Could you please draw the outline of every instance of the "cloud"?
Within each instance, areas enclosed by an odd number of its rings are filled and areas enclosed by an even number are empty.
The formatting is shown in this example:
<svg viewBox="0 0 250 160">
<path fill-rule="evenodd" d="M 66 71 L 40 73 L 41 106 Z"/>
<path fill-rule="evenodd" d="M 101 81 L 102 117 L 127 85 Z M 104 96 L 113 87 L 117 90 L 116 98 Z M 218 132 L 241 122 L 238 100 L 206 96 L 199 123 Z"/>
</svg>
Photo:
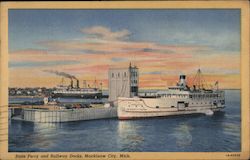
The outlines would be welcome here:
<svg viewBox="0 0 250 160">
<path fill-rule="evenodd" d="M 167 80 L 168 85 L 176 83 L 179 74 L 194 74 L 197 68 L 200 67 L 210 74 L 227 76 L 232 74 L 236 74 L 230 80 L 234 79 L 238 82 L 239 81 L 240 59 L 238 52 L 231 53 L 228 51 L 220 52 L 212 47 L 192 44 L 166 44 L 154 42 L 137 41 L 133 41 L 129 39 L 130 32 L 125 29 L 117 31 L 112 31 L 111 29 L 101 26 L 95 26 L 80 30 L 87 35 L 80 39 L 64 40 L 53 40 L 40 42 L 37 44 L 46 49 L 30 49 L 15 51 L 10 53 L 10 61 L 9 66 L 12 72 L 21 69 L 28 71 L 34 69 L 38 71 L 32 73 L 34 79 L 39 75 L 44 79 L 47 75 L 41 72 L 36 72 L 46 69 L 52 69 L 65 71 L 78 77 L 82 76 L 84 78 L 98 77 L 100 79 L 107 79 L 107 72 L 110 67 L 128 67 L 130 61 L 131 62 L 139 67 L 140 77 L 140 87 L 165 87 Z M 222 79 L 225 86 L 229 85 L 239 86 L 226 79 Z M 30 75 L 21 75 L 24 77 L 30 77 Z M 181 37 L 183 35 L 177 35 Z"/>
<path fill-rule="evenodd" d="M 50 61 L 40 62 L 28 61 L 14 62 L 10 61 L 9 63 L 9 67 L 12 68 L 20 67 L 25 68 L 41 67 L 52 66 L 67 65 L 80 63 L 77 61 Z"/>
<path fill-rule="evenodd" d="M 168 34 L 166 38 L 171 40 L 173 42 L 172 43 L 184 45 L 196 45 L 207 46 L 209 50 L 224 51 L 239 51 L 240 49 L 240 37 L 238 33 L 236 32 L 227 31 L 215 33 L 203 32 L 198 31 L 196 32 L 182 32 L 178 31 L 180 32 L 173 32 Z"/>
<path fill-rule="evenodd" d="M 121 62 L 129 60 L 125 58 L 114 57 L 110 59 L 114 62 Z"/>
<path fill-rule="evenodd" d="M 144 54 L 158 54 L 162 55 L 167 54 L 179 54 L 177 53 L 185 54 L 189 53 L 194 54 L 198 51 L 206 47 L 200 46 L 188 46 L 164 45 L 151 42 L 145 42 L 123 41 L 110 41 L 98 39 L 95 39 L 95 41 L 88 39 L 84 40 L 86 41 L 47 41 L 39 42 L 39 44 L 48 49 L 50 53 L 59 54 L 63 53 L 64 54 L 68 52 L 68 53 L 73 54 L 109 54 L 114 53 L 139 54 L 137 53 Z"/>
<path fill-rule="evenodd" d="M 113 32 L 115 31 L 111 31 L 111 29 L 101 26 L 92 26 L 94 27 L 85 28 L 81 29 L 81 32 L 87 34 L 87 36 L 91 37 L 92 38 L 98 38 L 106 40 L 121 40 L 128 39 L 128 38 L 131 33 L 126 29 L 124 29 L 119 31 Z"/>
<path fill-rule="evenodd" d="M 27 55 L 27 54 L 35 56 L 36 55 L 45 55 L 49 53 L 45 50 L 39 49 L 28 49 L 30 48 L 26 49 L 20 50 L 10 52 L 10 54 L 14 54 Z"/>
<path fill-rule="evenodd" d="M 158 75 L 159 73 L 159 75 L 163 73 L 159 71 L 153 71 L 151 72 L 145 72 L 142 74 L 147 74 Z"/>
<path fill-rule="evenodd" d="M 232 69 L 218 68 L 214 67 L 216 68 L 211 68 L 211 67 L 209 68 L 204 68 L 203 70 L 205 74 L 209 74 L 220 75 L 227 75 L 238 74 L 238 75 L 240 74 L 240 70 L 238 69 Z"/>
<path fill-rule="evenodd" d="M 145 52 L 152 52 L 150 53 L 154 52 L 167 54 L 176 53 L 172 50 L 168 49 L 159 49 L 147 48 L 143 48 L 142 51 Z"/>
<path fill-rule="evenodd" d="M 128 54 L 133 53 L 155 53 L 164 54 L 187 53 L 196 53 L 196 51 L 204 50 L 208 47 L 204 46 L 190 45 L 175 45 L 161 44 L 153 42 L 136 41 L 132 41 L 128 38 L 131 33 L 126 29 L 124 29 L 117 31 L 113 31 L 110 29 L 103 26 L 92 26 L 94 27 L 84 28 L 80 31 L 87 35 L 81 39 L 75 40 L 56 40 L 42 41 L 37 43 L 37 44 L 47 48 L 52 53 L 64 54 L 71 51 L 71 54 L 101 54 L 120 53 L 124 53 Z"/>
</svg>

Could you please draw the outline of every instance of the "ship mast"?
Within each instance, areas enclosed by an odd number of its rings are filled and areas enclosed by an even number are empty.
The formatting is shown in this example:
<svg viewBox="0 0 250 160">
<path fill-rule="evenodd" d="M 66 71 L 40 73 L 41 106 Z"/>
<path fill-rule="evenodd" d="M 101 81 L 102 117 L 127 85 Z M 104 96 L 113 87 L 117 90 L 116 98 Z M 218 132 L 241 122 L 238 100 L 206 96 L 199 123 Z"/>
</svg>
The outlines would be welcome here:
<svg viewBox="0 0 250 160">
<path fill-rule="evenodd" d="M 201 72 L 200 67 L 197 72 L 198 84 L 198 88 L 201 89 L 201 80 L 202 76 L 201 78 Z"/>
<path fill-rule="evenodd" d="M 97 85 L 96 76 L 94 82 L 94 87 L 97 88 Z"/>
<path fill-rule="evenodd" d="M 62 77 L 61 82 L 61 86 L 65 85 L 64 84 L 64 77 Z"/>
<path fill-rule="evenodd" d="M 87 88 L 87 84 L 86 80 L 83 80 L 83 84 L 84 88 Z"/>
<path fill-rule="evenodd" d="M 193 81 L 194 86 L 197 86 L 199 90 L 202 89 L 204 89 L 204 81 L 202 75 L 201 69 L 199 68 L 196 75 L 195 76 L 194 80 Z"/>
</svg>

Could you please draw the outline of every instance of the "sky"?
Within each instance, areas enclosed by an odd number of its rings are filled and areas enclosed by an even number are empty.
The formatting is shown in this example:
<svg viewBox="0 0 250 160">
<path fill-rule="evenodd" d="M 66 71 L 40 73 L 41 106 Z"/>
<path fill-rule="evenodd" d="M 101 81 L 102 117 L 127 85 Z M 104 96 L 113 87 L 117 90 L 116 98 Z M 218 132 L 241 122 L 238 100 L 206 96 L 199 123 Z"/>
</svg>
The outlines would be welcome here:
<svg viewBox="0 0 250 160">
<path fill-rule="evenodd" d="M 61 77 L 47 71 L 49 70 L 68 73 L 76 77 L 81 81 L 86 80 L 92 86 L 94 79 L 103 84 L 104 89 L 108 87 L 108 69 L 114 67 L 127 67 L 130 62 L 139 68 L 139 88 L 147 88 L 162 89 L 177 83 L 179 74 L 186 74 L 188 83 L 191 85 L 198 68 L 202 69 L 203 77 L 209 84 L 213 84 L 218 81 L 221 88 L 229 88 L 236 89 L 240 88 L 240 10 L 234 9 L 185 9 L 179 10 L 175 9 L 147 10 L 142 9 L 138 10 L 47 10 L 19 10 L 9 10 L 9 59 L 10 87 L 54 87 L 61 82 Z M 65 83 L 70 82 L 65 78 Z"/>
</svg>

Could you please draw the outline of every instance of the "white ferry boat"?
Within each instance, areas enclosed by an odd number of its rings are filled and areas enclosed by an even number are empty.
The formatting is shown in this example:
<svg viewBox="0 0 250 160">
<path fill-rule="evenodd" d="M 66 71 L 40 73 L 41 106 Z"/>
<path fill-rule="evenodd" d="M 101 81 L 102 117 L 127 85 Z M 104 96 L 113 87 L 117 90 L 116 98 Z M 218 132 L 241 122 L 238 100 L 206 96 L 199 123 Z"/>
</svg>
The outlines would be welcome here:
<svg viewBox="0 0 250 160">
<path fill-rule="evenodd" d="M 62 85 L 64 84 L 58 85 L 58 86 L 54 91 L 53 89 L 51 96 L 54 98 L 63 97 L 67 97 L 80 98 L 93 99 L 102 98 L 102 90 L 96 87 L 89 87 L 85 86 L 84 88 L 80 88 L 79 85 L 79 80 L 76 80 L 77 82 L 76 86 L 74 88 L 73 81 L 71 78 L 71 85 L 67 86 L 68 85 Z"/>
<path fill-rule="evenodd" d="M 198 78 L 198 85 L 195 85 L 191 88 L 187 85 L 185 80 L 186 76 L 184 75 L 180 75 L 180 79 L 176 86 L 169 87 L 167 91 L 160 91 L 156 93 L 155 97 L 146 98 L 134 97 L 131 98 L 121 97 L 118 98 L 118 119 L 128 119 L 148 117 L 155 117 L 175 115 L 202 113 L 208 115 L 212 115 L 215 111 L 219 111 L 225 107 L 225 100 L 224 91 L 218 89 L 218 82 L 215 83 L 214 89 L 205 89 L 203 84 L 201 84 L 202 80 L 200 78 L 201 72 L 199 68 L 196 78 Z"/>
</svg>

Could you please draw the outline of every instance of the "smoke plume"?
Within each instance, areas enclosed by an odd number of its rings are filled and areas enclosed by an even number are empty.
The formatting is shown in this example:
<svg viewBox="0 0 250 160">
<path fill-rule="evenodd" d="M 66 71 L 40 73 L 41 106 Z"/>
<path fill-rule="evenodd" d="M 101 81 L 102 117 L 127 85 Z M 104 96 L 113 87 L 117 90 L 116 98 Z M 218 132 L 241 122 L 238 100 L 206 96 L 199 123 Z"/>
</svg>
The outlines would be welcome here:
<svg viewBox="0 0 250 160">
<path fill-rule="evenodd" d="M 62 76 L 68 78 L 77 80 L 78 79 L 74 76 L 64 72 L 62 72 L 51 70 L 42 70 L 45 72 L 55 74 L 59 76 Z"/>
</svg>

